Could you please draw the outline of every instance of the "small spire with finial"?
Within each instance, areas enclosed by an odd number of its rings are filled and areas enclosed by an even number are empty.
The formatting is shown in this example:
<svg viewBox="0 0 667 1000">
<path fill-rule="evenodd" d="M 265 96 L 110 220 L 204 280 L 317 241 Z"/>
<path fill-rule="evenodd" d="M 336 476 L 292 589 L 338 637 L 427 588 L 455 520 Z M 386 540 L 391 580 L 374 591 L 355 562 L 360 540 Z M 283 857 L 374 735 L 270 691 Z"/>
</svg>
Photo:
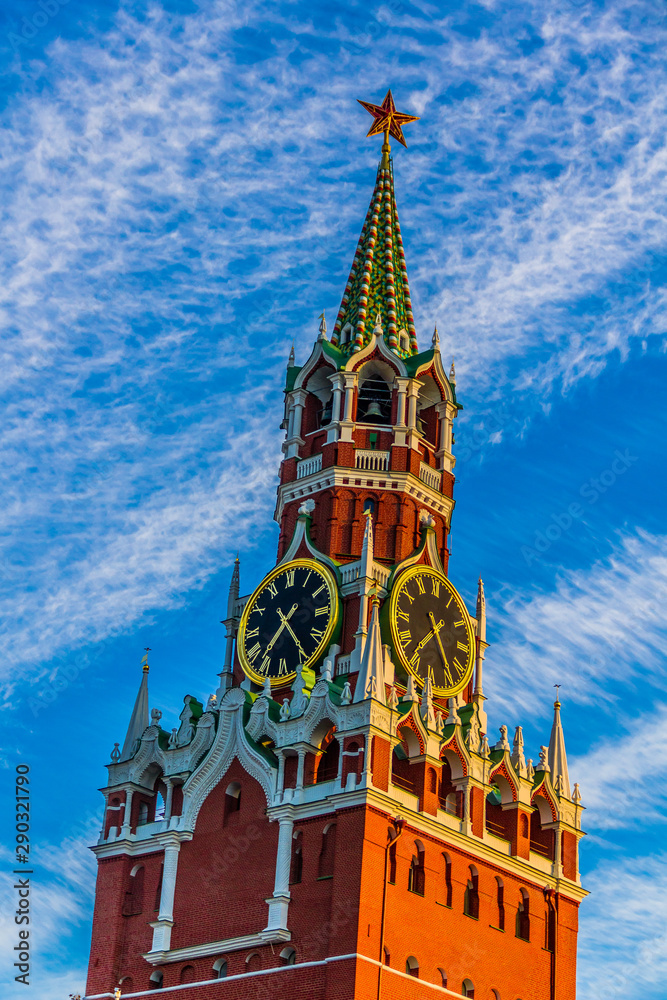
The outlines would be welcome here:
<svg viewBox="0 0 667 1000">
<path fill-rule="evenodd" d="M 326 340 L 327 326 L 325 316 L 325 312 L 323 311 L 319 318 L 320 320 L 318 341 Z"/>
<path fill-rule="evenodd" d="M 449 380 L 454 386 L 456 383 L 455 362 L 453 357 L 452 360 L 449 375 Z"/>
<path fill-rule="evenodd" d="M 437 327 L 437 323 L 434 327 L 434 330 L 432 338 L 432 348 L 435 350 L 439 350 L 440 340 Z"/>
<path fill-rule="evenodd" d="M 152 651 L 150 647 L 144 647 L 144 656 L 141 662 L 143 671 L 147 673 L 149 670 L 148 657 L 148 653 Z"/>
<path fill-rule="evenodd" d="M 376 315 L 375 325 L 373 331 L 374 335 L 379 338 L 383 336 L 383 330 L 380 312 L 378 311 Z"/>
<path fill-rule="evenodd" d="M 288 359 L 287 368 L 294 367 L 295 361 L 295 349 L 294 340 L 292 343 Z"/>
</svg>

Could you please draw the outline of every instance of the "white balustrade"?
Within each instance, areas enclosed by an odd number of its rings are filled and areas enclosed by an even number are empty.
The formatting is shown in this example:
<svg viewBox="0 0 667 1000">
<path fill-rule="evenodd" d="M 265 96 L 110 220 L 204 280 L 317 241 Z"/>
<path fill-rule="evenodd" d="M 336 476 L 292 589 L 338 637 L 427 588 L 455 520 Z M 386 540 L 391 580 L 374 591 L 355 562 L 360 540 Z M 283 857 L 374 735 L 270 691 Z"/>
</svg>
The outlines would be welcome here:
<svg viewBox="0 0 667 1000">
<path fill-rule="evenodd" d="M 310 475 L 321 471 L 322 467 L 322 453 L 306 458 L 300 460 L 297 466 L 297 478 L 300 479 Z"/>
<path fill-rule="evenodd" d="M 441 478 L 441 473 L 422 462 L 420 464 L 419 477 L 426 485 L 435 490 L 440 490 Z"/>
<path fill-rule="evenodd" d="M 387 451 L 379 451 L 367 449 L 357 449 L 355 453 L 355 468 L 363 471 L 380 472 L 386 472 L 389 467 L 389 459 L 390 453 Z"/>
</svg>

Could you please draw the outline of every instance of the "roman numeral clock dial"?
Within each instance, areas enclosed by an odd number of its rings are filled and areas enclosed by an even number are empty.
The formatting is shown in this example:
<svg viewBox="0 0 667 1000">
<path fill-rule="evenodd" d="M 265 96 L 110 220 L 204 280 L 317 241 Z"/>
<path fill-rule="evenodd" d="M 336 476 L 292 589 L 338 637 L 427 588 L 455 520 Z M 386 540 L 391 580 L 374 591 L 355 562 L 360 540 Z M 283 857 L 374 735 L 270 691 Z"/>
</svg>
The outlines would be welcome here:
<svg viewBox="0 0 667 1000">
<path fill-rule="evenodd" d="M 421 685 L 431 672 L 434 693 L 439 696 L 449 697 L 461 691 L 468 683 L 472 674 L 475 654 L 475 638 L 473 624 L 461 597 L 446 577 L 427 567 L 417 566 L 405 571 L 393 586 L 389 607 L 390 625 L 394 651 L 405 669 L 411 673 Z"/>
<path fill-rule="evenodd" d="M 237 646 L 239 658 L 244 671 L 253 681 L 263 685 L 268 677 L 273 687 L 289 684 L 295 679 L 298 664 L 309 668 L 322 657 L 331 643 L 339 621 L 339 601 L 336 580 L 328 568 L 310 559 L 299 559 L 278 566 L 268 575 L 251 596 L 244 610 L 239 627 Z"/>
</svg>

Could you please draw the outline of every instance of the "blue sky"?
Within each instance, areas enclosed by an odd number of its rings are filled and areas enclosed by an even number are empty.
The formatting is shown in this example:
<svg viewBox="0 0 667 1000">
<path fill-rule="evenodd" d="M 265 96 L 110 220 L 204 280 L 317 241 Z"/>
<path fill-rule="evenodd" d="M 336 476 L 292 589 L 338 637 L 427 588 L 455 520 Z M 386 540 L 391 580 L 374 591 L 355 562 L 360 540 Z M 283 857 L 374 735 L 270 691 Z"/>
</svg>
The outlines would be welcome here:
<svg viewBox="0 0 667 1000">
<path fill-rule="evenodd" d="M 301 363 L 308 355 L 322 310 L 334 320 L 374 180 L 380 141 L 364 139 L 369 120 L 355 98 L 379 102 L 391 85 L 399 108 L 423 117 L 405 130 L 410 149 L 395 151 L 396 186 L 419 342 L 425 348 L 437 320 L 445 359 L 455 356 L 461 401 L 451 577 L 472 605 L 478 574 L 487 584 L 490 642 L 486 674 L 490 726 L 523 724 L 530 756 L 548 736 L 554 683 L 560 683 L 571 774 L 581 785 L 587 831 L 580 858 L 590 896 L 581 906 L 578 1000 L 635 995 L 664 999 L 667 978 L 665 788 L 659 769 L 667 750 L 667 680 L 664 657 L 667 556 L 665 492 L 667 225 L 667 26 L 664 4 L 640 0 L 447 3 L 202 2 L 157 4 L 5 0 L 0 13 L 0 286 L 3 504 L 2 615 L 2 798 L 20 759 L 32 765 L 38 894 L 35 903 L 35 992 L 47 1000 L 84 988 L 95 863 L 85 847 L 97 838 L 106 762 L 114 742 L 122 740 L 140 676 L 142 648 L 152 646 L 151 699 L 169 729 L 187 692 L 204 699 L 215 687 L 223 656 L 222 616 L 231 564 L 238 546 L 244 594 L 273 566 L 278 533 L 272 518 L 279 458 L 282 378 L 292 337 Z M 4 915 L 0 940 L 11 950 L 14 927 Z M 24 996 L 10 984 L 2 996 Z"/>
</svg>

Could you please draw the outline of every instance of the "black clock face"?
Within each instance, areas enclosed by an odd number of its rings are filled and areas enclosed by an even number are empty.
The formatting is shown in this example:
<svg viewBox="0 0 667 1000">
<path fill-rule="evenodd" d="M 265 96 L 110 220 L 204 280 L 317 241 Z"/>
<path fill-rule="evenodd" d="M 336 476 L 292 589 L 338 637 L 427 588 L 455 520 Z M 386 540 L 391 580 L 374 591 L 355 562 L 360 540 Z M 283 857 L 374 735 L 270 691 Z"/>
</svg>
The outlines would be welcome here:
<svg viewBox="0 0 667 1000">
<path fill-rule="evenodd" d="M 273 686 L 290 683 L 294 679 L 298 664 L 308 667 L 318 659 L 328 647 L 338 619 L 338 599 L 336 583 L 330 571 L 313 560 L 302 559 L 289 562 L 276 568 L 262 583 L 248 601 L 239 626 L 238 647 L 239 657 L 244 670 L 255 682 L 262 684 L 269 678 Z"/>
<path fill-rule="evenodd" d="M 393 587 L 390 605 L 390 622 L 394 649 L 406 669 L 422 683 L 430 672 L 435 693 L 442 696 L 452 695 L 463 689 L 468 682 L 472 673 L 475 650 L 475 638 L 471 619 L 461 598 L 446 577 L 426 567 L 418 566 L 406 571 Z"/>
</svg>

